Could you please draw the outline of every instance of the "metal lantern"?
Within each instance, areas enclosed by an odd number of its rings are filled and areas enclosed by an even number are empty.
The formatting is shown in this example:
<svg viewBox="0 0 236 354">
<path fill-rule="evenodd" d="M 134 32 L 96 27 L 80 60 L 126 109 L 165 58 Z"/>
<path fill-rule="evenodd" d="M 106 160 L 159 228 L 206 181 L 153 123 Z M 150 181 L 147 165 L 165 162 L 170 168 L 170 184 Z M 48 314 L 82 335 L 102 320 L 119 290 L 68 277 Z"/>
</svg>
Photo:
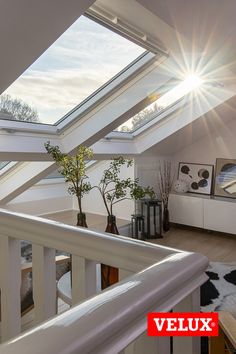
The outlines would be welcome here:
<svg viewBox="0 0 236 354">
<path fill-rule="evenodd" d="M 149 239 L 158 238 L 162 238 L 162 203 L 160 200 L 156 199 L 142 199 L 141 202 L 141 208 L 142 212 L 141 212 L 144 217 L 144 238 Z"/>
<path fill-rule="evenodd" d="M 132 238 L 140 239 L 144 239 L 144 216 L 140 214 L 133 214 L 131 220 L 131 226 L 132 230 L 131 235 L 132 233 Z"/>
</svg>

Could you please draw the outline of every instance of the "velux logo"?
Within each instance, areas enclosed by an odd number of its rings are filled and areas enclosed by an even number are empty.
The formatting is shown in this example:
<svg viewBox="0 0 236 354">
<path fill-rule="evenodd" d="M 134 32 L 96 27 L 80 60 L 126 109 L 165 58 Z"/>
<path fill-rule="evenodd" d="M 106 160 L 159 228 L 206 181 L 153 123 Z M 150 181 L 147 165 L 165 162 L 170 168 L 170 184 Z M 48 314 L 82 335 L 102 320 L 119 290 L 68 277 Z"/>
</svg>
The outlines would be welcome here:
<svg viewBox="0 0 236 354">
<path fill-rule="evenodd" d="M 148 336 L 218 336 L 218 313 L 149 313 L 147 319 L 147 332 Z"/>
</svg>

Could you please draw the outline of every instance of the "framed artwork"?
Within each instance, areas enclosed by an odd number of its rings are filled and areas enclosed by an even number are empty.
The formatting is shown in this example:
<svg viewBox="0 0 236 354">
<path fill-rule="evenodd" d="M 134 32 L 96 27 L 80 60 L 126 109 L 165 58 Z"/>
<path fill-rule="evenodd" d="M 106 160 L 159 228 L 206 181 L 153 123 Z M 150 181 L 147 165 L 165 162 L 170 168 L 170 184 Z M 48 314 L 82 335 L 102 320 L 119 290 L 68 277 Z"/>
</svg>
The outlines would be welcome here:
<svg viewBox="0 0 236 354">
<path fill-rule="evenodd" d="M 231 198 L 236 198 L 236 159 L 229 159 L 217 158 L 216 161 L 215 182 L 214 194 L 218 196 L 230 197 Z"/>
<path fill-rule="evenodd" d="M 210 195 L 212 191 L 212 182 L 213 172 L 214 166 L 212 165 L 192 163 L 180 162 L 179 165 L 178 174 L 178 178 L 179 180 L 183 180 L 188 183 L 189 189 L 188 187 L 188 192 L 196 193 L 201 194 L 205 194 Z"/>
</svg>

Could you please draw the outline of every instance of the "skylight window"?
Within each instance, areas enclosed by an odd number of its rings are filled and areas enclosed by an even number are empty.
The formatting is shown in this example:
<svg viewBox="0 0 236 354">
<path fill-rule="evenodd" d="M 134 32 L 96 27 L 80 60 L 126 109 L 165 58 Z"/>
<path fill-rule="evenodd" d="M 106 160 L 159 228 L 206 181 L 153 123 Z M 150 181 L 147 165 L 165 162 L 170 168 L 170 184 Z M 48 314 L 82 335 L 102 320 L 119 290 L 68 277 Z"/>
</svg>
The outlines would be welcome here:
<svg viewBox="0 0 236 354">
<path fill-rule="evenodd" d="M 202 84 L 202 80 L 196 76 L 192 75 L 187 77 L 184 81 L 178 84 L 174 87 L 164 93 L 156 94 L 156 98 L 152 103 L 148 105 L 142 110 L 117 128 L 115 131 L 126 132 L 133 132 L 148 122 L 155 118 L 165 110 L 172 106 L 192 91 L 198 88 Z"/>
<path fill-rule="evenodd" d="M 0 170 L 4 168 L 9 162 L 10 161 L 4 161 L 0 162 Z"/>
<path fill-rule="evenodd" d="M 133 61 L 144 52 L 144 49 L 97 23 L 87 18 L 82 16 L 33 64 L 0 96 L 0 111 L 6 115 L 4 116 L 0 114 L 0 118 L 11 120 L 33 121 L 37 123 L 54 124 L 66 114 Z M 21 105 L 19 113 L 15 114 L 16 108 Z"/>
</svg>

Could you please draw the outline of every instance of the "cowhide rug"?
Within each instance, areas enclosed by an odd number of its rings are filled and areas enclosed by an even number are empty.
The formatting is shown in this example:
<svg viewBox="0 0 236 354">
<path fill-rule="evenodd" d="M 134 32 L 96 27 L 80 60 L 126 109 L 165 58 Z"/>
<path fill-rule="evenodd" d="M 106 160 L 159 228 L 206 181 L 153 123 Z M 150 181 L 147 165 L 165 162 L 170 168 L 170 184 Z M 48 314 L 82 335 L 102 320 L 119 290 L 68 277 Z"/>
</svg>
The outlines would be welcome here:
<svg viewBox="0 0 236 354">
<path fill-rule="evenodd" d="M 236 263 L 230 263 L 210 262 L 209 266 L 206 273 L 209 277 L 209 279 L 206 283 L 201 286 L 201 310 L 204 312 L 208 312 L 224 310 L 230 312 L 236 317 Z"/>
</svg>

